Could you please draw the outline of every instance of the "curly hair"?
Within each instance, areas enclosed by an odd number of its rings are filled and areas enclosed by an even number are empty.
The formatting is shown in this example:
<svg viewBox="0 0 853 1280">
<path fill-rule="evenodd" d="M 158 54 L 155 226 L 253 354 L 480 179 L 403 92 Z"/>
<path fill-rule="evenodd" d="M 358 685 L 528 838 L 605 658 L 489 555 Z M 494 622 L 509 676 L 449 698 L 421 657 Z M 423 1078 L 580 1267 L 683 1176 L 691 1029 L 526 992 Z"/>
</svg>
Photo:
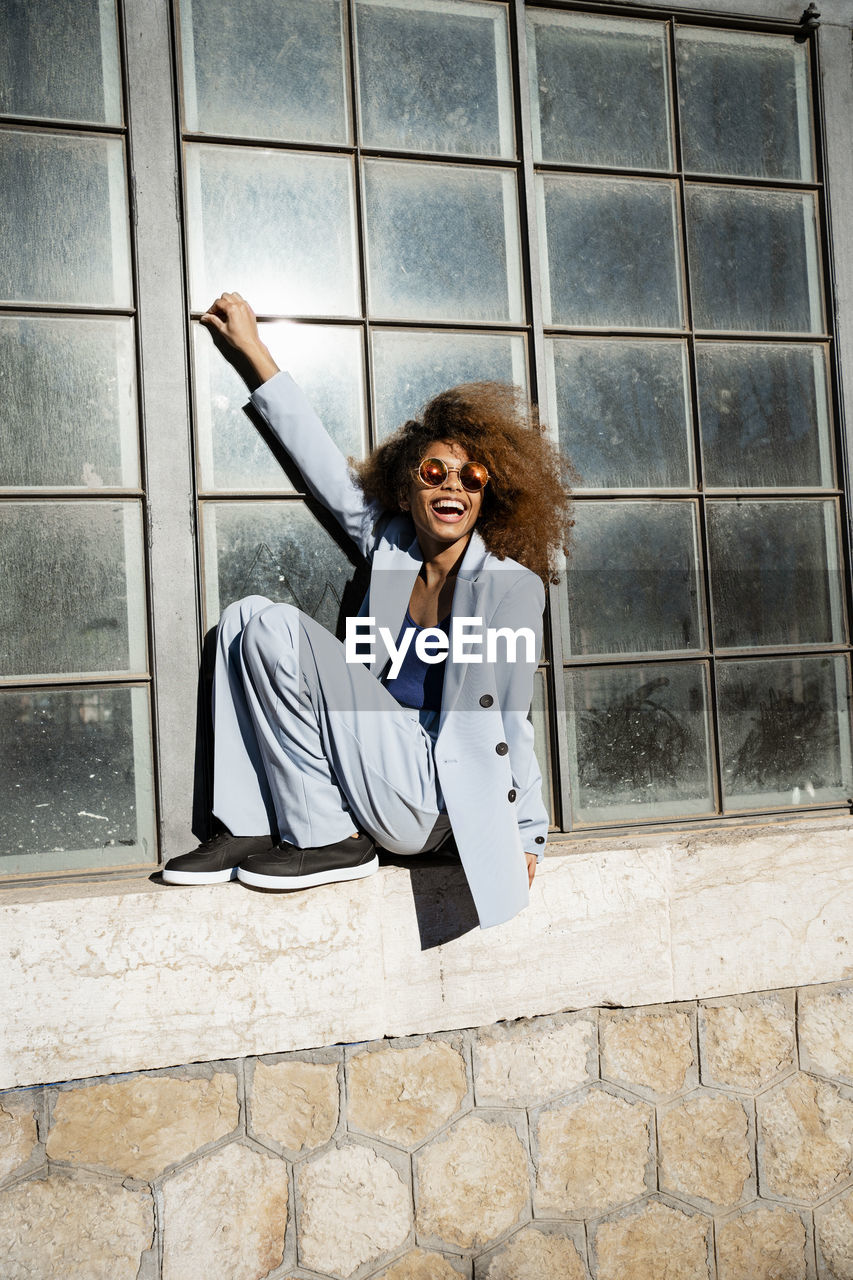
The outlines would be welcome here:
<svg viewBox="0 0 853 1280">
<path fill-rule="evenodd" d="M 502 382 L 484 381 L 462 384 L 442 392 L 427 403 L 418 419 L 408 420 L 361 462 L 352 462 L 355 478 L 368 498 L 377 499 L 387 511 L 397 511 L 408 495 L 411 479 L 430 444 L 439 441 L 459 444 L 471 458 L 483 463 L 490 474 L 476 526 L 490 552 L 502 559 L 510 556 L 540 576 L 545 583 L 558 581 L 559 552 L 567 555 L 571 525 L 571 484 L 576 474 L 568 458 L 548 439 L 535 407 L 529 404 L 519 388 Z"/>
</svg>

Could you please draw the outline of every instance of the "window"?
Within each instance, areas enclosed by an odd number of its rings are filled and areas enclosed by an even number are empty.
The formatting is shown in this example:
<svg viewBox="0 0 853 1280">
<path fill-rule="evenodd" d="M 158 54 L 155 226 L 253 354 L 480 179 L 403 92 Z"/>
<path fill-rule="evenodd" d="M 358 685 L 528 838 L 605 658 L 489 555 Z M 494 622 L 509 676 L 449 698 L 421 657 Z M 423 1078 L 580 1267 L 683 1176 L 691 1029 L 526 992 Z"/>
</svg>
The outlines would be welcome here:
<svg viewBox="0 0 853 1280">
<path fill-rule="evenodd" d="M 0 21 L 7 34 L 0 88 L 0 177 L 2 233 L 0 237 L 0 433 L 0 539 L 4 569 L 0 586 L 0 739 L 3 745 L 2 813 L 4 834 L 0 872 L 15 873 L 137 864 L 156 860 L 142 489 L 137 411 L 137 369 L 125 137 L 116 13 L 110 0 L 83 0 L 74 6 L 40 0 L 26 6 L 3 0 Z"/>
<path fill-rule="evenodd" d="M 352 599 L 355 560 L 244 415 L 245 388 L 197 320 L 220 289 L 238 289 L 258 310 L 271 351 L 298 379 L 345 453 L 360 456 L 440 388 L 472 378 L 500 378 L 526 386 L 578 470 L 574 558 L 550 596 L 548 632 L 532 715 L 555 830 L 574 831 L 844 806 L 852 794 L 846 540 L 828 232 L 816 84 L 816 38 L 788 23 L 748 22 L 684 9 L 605 13 L 513 0 L 192 0 L 165 4 L 0 0 L 0 17 L 11 35 L 0 77 L 0 378 L 0 523 L 5 571 L 0 588 L 0 736 L 6 761 L 0 874 L 134 867 L 156 859 L 152 719 L 158 726 L 160 827 L 187 830 L 197 652 L 185 636 L 210 629 L 227 603 L 252 591 L 294 602 L 333 629 Z M 152 340 L 157 308 L 187 345 Z M 167 218 L 177 185 L 182 246 Z M 175 389 L 189 385 L 189 419 Z M 192 494 L 197 528 L 185 521 Z"/>
</svg>

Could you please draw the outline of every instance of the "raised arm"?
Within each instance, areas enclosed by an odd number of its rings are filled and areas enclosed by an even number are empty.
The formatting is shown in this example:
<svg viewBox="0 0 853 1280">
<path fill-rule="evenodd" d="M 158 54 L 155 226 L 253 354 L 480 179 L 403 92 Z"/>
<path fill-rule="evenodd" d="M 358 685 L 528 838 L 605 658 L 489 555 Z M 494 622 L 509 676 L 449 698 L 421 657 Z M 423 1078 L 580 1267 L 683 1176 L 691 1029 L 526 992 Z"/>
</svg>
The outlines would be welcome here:
<svg viewBox="0 0 853 1280">
<path fill-rule="evenodd" d="M 253 404 L 300 470 L 310 491 L 328 508 L 365 556 L 369 553 L 375 540 L 374 528 L 382 513 L 379 504 L 367 501 L 352 477 L 347 461 L 330 437 L 300 389 L 288 374 L 281 371 L 261 339 L 253 309 L 239 293 L 226 292 L 221 295 L 201 318 L 201 322 L 214 330 L 246 360 L 261 384 L 251 397 Z"/>
</svg>

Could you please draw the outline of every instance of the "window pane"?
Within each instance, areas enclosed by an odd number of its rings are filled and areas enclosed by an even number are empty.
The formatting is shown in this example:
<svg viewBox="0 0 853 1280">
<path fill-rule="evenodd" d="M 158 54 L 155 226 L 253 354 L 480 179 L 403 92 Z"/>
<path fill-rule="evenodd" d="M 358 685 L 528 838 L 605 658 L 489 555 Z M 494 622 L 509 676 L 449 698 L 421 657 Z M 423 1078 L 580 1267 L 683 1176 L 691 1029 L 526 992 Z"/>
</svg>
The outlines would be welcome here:
<svg viewBox="0 0 853 1280">
<path fill-rule="evenodd" d="M 366 161 L 364 166 L 370 306 L 373 315 L 394 318 L 519 322 L 523 319 L 516 187 L 514 173 L 487 169 Z"/>
<path fill-rule="evenodd" d="M 225 147 L 188 145 L 186 155 L 191 307 L 203 312 L 224 288 L 241 292 L 258 312 L 295 315 L 359 315 L 360 308 L 357 289 L 352 168 L 349 158 Z"/>
<path fill-rule="evenodd" d="M 782 344 L 748 344 L 698 343 L 696 351 L 699 404 L 706 483 L 711 486 L 744 488 L 818 486 L 833 486 L 834 477 L 830 436 L 826 354 L 823 347 Z"/>
<path fill-rule="evenodd" d="M 699 555 L 695 505 L 691 502 L 592 502 L 576 503 L 572 553 L 561 594 L 564 624 L 568 637 L 567 652 L 578 655 L 636 653 L 702 648 L 703 631 L 698 602 Z"/>
<path fill-rule="evenodd" d="M 784 805 L 805 805 L 849 799 L 853 785 L 850 744 L 850 693 L 846 658 L 821 656 L 791 659 L 720 663 L 716 672 L 720 706 L 720 735 L 725 805 L 730 809 L 756 808 Z"/>
<path fill-rule="evenodd" d="M 0 31 L 5 36 L 0 43 L 0 114 L 111 124 L 121 124 L 120 80 L 115 5 L 113 0 L 49 0 L 0 0 Z"/>
<path fill-rule="evenodd" d="M 707 677 L 704 664 L 689 663 L 609 668 L 578 669 L 566 672 L 570 763 L 575 786 L 574 805 L 576 822 L 586 823 L 646 820 L 711 812 L 714 807 L 709 745 Z"/>
<path fill-rule="evenodd" d="M 667 36 L 665 24 L 543 11 L 528 14 L 528 33 L 534 150 L 536 160 L 557 163 L 665 170 L 672 168 Z"/>
<path fill-rule="evenodd" d="M 0 775 L 0 804 L 4 817 L 4 840 L 0 860 L 0 875 L 89 868 L 101 868 L 156 861 L 149 704 L 146 688 L 48 688 L 0 693 L 0 752 L 5 763 Z"/>
<path fill-rule="evenodd" d="M 600 340 L 561 339 L 545 341 L 551 421 L 557 428 L 560 445 L 581 475 L 576 488 L 661 488 L 693 486 L 694 478 L 686 345 L 680 342 L 652 342 Z"/>
<path fill-rule="evenodd" d="M 682 145 L 685 168 L 694 172 L 810 182 L 813 178 L 808 46 L 793 37 L 678 27 L 676 39 Z"/>
<path fill-rule="evenodd" d="M 273 138 L 295 142 L 349 142 L 349 136 L 341 0 L 239 0 L 181 0 L 180 9 L 184 117 L 186 130 L 232 136 Z"/>
<path fill-rule="evenodd" d="M 197 324 L 193 326 L 200 469 L 203 489 L 292 491 L 293 485 L 277 459 L 285 455 L 273 450 L 243 410 L 248 398 L 245 384 L 232 365 L 213 348 L 210 334 Z M 278 364 L 289 371 L 303 390 L 333 439 L 347 456 L 363 456 L 365 431 L 362 346 L 360 329 L 275 322 L 260 325 L 262 338 Z"/>
<path fill-rule="evenodd" d="M 0 399 L 0 486 L 55 487 L 137 487 L 139 479 L 136 421 L 135 374 L 132 320 L 0 316 L 0 385 L 5 390 Z"/>
<path fill-rule="evenodd" d="M 444 0 L 359 0 L 356 9 L 361 134 L 364 145 L 384 148 L 509 157 L 514 154 L 506 8 L 502 5 Z"/>
<path fill-rule="evenodd" d="M 527 387 L 525 338 L 517 336 L 411 332 L 396 330 L 375 330 L 371 334 L 376 437 L 381 439 L 413 416 L 433 396 L 448 388 L 467 381 L 496 380 Z"/>
<path fill-rule="evenodd" d="M 202 504 L 205 571 L 206 627 L 214 626 L 222 610 L 230 603 L 253 593 L 275 601 L 293 603 L 333 632 L 337 630 L 344 590 L 353 576 L 353 567 L 340 547 L 302 502 L 208 503 Z M 347 611 L 356 614 L 360 601 L 347 597 Z"/>
<path fill-rule="evenodd" d="M 550 825 L 555 823 L 555 811 L 551 762 L 549 715 L 545 674 L 542 670 L 535 672 L 533 698 L 531 707 L 530 718 L 534 727 L 534 748 L 542 776 L 542 796 L 548 812 Z"/>
<path fill-rule="evenodd" d="M 5 572 L 0 582 L 0 676 L 141 672 L 146 670 L 145 619 L 141 512 L 138 502 L 77 502 L 10 502 L 0 505 L 0 544 Z M 39 626 L 33 626 L 33 601 L 38 602 Z"/>
<path fill-rule="evenodd" d="M 676 189 L 671 182 L 547 175 L 538 177 L 539 223 L 543 257 L 543 306 L 545 323 L 572 325 L 681 328 L 683 313 L 680 264 L 677 243 Z"/>
<path fill-rule="evenodd" d="M 707 510 L 710 567 L 716 644 L 720 647 L 738 647 L 841 642 L 844 637 L 835 507 L 834 501 L 712 501 Z"/>
<path fill-rule="evenodd" d="M 687 224 L 695 323 L 698 328 L 777 332 L 821 332 L 823 325 L 814 196 L 804 193 L 731 189 L 687 186 Z"/>
<path fill-rule="evenodd" d="M 127 307 L 132 303 L 123 146 L 119 139 L 0 130 L 0 190 L 5 194 L 0 215 L 0 300 Z"/>
</svg>

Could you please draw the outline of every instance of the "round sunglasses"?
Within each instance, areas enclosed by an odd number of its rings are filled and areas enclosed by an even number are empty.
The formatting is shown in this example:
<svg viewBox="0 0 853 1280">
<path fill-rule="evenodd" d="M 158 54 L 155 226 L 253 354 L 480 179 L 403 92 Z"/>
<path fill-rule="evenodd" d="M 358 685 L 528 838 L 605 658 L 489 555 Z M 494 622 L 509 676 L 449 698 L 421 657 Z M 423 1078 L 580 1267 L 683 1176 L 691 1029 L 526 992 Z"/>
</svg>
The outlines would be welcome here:
<svg viewBox="0 0 853 1280">
<path fill-rule="evenodd" d="M 428 487 L 439 487 L 447 478 L 450 473 L 456 472 L 463 488 L 468 492 L 474 493 L 483 490 L 489 481 L 489 474 L 485 466 L 479 462 L 468 461 L 460 467 L 449 467 L 442 458 L 428 457 L 422 460 L 415 475 Z"/>
</svg>

